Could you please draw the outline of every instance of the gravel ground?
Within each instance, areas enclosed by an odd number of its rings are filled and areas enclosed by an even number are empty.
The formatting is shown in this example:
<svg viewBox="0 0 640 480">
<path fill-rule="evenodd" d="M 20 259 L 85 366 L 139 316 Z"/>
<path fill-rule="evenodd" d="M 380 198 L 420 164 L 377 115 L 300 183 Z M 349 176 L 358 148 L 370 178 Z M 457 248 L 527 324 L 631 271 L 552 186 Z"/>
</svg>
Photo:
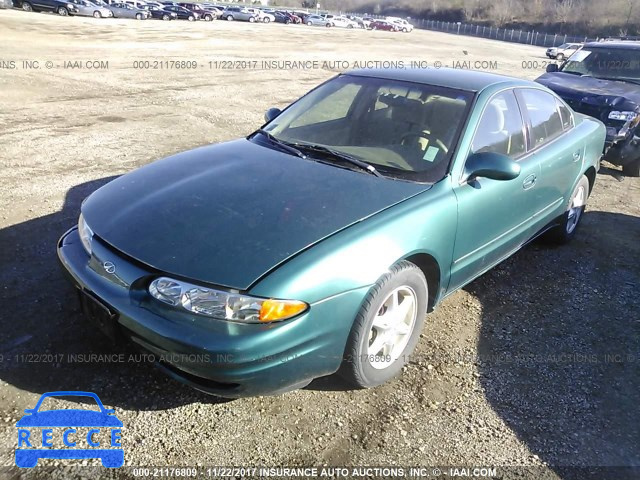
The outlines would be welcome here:
<svg viewBox="0 0 640 480">
<path fill-rule="evenodd" d="M 261 125 L 263 112 L 270 106 L 284 106 L 352 62 L 366 60 L 441 63 L 495 61 L 500 72 L 534 79 L 544 68 L 543 49 L 422 31 L 406 34 L 219 22 L 104 21 L 0 10 L 0 193 L 0 453 L 1 477 L 25 474 L 11 469 L 16 441 L 15 422 L 44 392 L 63 389 L 95 391 L 124 423 L 123 444 L 127 466 L 224 465 L 435 465 L 530 466 L 534 478 L 579 478 L 576 470 L 563 471 L 562 466 L 640 466 L 640 349 L 640 179 L 623 178 L 615 168 L 604 168 L 600 173 L 577 239 L 570 247 L 552 248 L 535 243 L 446 300 L 428 319 L 415 357 L 398 380 L 370 391 L 351 391 L 335 377 L 320 379 L 303 390 L 279 396 L 225 401 L 196 392 L 158 373 L 148 362 L 77 362 L 68 355 L 130 353 L 110 344 L 81 317 L 71 287 L 64 281 L 55 256 L 56 239 L 76 221 L 81 199 L 111 178 L 171 153 L 244 135 Z M 315 60 L 318 68 L 276 70 L 209 63 L 210 61 Z M 76 475 L 97 476 L 86 469 L 65 470 L 52 459 L 28 476 L 57 477 Z M 198 61 L 197 69 L 134 69 L 135 61 Z M 64 62 L 109 61 L 109 69 L 70 68 Z M 39 69 L 24 68 L 22 60 L 38 60 Z M 504 470 L 504 477 L 522 478 L 516 470 Z M 616 478 L 634 478 L 629 471 L 618 473 Z"/>
</svg>

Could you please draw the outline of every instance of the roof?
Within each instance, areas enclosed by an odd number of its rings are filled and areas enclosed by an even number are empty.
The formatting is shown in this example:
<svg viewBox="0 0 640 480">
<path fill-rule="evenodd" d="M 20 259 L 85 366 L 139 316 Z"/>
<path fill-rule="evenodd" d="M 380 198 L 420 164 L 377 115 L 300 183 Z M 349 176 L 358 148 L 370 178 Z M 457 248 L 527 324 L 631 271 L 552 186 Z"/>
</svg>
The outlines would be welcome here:
<svg viewBox="0 0 640 480">
<path fill-rule="evenodd" d="M 589 48 L 606 48 L 629 49 L 640 49 L 640 41 L 630 41 L 619 40 L 615 41 L 590 42 L 585 44 L 584 47 Z"/>
<path fill-rule="evenodd" d="M 498 84 L 505 84 L 529 86 L 539 86 L 531 81 L 497 74 L 465 69 L 443 68 L 428 68 L 426 69 L 362 69 L 347 71 L 346 74 L 420 83 L 469 91 L 478 92 L 490 86 Z"/>
</svg>

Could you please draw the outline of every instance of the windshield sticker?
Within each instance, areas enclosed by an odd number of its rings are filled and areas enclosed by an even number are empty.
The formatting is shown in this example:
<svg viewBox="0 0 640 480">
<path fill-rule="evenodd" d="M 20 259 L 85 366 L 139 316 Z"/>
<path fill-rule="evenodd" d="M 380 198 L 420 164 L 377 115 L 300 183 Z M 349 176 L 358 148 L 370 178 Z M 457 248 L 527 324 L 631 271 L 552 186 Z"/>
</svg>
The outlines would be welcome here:
<svg viewBox="0 0 640 480">
<path fill-rule="evenodd" d="M 432 162 L 436 159 L 435 158 L 439 152 L 439 148 L 433 146 L 429 146 L 426 151 L 423 157 L 423 158 L 426 161 Z"/>
<path fill-rule="evenodd" d="M 570 61 L 581 62 L 589 56 L 592 52 L 590 51 L 584 50 L 580 50 L 572 55 L 569 59 Z"/>
</svg>

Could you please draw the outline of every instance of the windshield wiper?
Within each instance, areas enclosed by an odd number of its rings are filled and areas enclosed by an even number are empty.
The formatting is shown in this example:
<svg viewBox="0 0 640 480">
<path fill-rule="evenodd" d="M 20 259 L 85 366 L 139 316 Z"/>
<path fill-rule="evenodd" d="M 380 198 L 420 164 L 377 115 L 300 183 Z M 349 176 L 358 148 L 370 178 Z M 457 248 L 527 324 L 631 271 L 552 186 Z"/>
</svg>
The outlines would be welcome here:
<svg viewBox="0 0 640 480">
<path fill-rule="evenodd" d="M 293 143 L 294 146 L 304 151 L 309 151 L 315 153 L 320 153 L 337 160 L 346 162 L 356 166 L 363 170 L 368 172 L 378 177 L 383 177 L 383 175 L 379 173 L 373 165 L 358 159 L 348 154 L 331 149 L 331 148 L 319 145 L 300 143 Z"/>
<path fill-rule="evenodd" d="M 260 134 L 267 138 L 271 144 L 276 146 L 282 150 L 293 155 L 297 156 L 301 158 L 306 158 L 306 155 L 301 151 L 288 143 L 281 140 L 274 136 L 269 132 L 263 129 L 259 129 L 248 136 L 251 137 L 257 134 Z"/>
</svg>

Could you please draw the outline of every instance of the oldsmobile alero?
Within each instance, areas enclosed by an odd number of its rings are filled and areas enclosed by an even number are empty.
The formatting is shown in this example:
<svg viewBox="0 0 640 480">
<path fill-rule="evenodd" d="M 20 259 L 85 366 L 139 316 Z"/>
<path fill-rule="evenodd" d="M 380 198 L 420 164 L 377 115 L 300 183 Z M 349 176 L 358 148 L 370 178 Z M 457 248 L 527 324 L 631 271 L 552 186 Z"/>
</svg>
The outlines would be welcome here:
<svg viewBox="0 0 640 480">
<path fill-rule="evenodd" d="M 129 340 L 158 359 L 158 365 L 172 376 L 198 389 L 229 398 L 298 389 L 318 377 L 339 372 L 356 387 L 373 387 L 396 376 L 415 348 L 426 314 L 452 293 L 479 276 L 540 235 L 564 244 L 575 236 L 596 177 L 605 138 L 605 126 L 598 120 L 573 112 L 562 99 L 541 84 L 487 73 L 443 69 L 439 70 L 361 70 L 335 76 L 283 110 L 272 108 L 265 115 L 266 124 L 246 138 L 198 148 L 151 164 L 116 179 L 94 192 L 83 202 L 78 224 L 63 235 L 58 244 L 58 257 L 78 289 L 84 312 L 112 338 Z"/>
</svg>

